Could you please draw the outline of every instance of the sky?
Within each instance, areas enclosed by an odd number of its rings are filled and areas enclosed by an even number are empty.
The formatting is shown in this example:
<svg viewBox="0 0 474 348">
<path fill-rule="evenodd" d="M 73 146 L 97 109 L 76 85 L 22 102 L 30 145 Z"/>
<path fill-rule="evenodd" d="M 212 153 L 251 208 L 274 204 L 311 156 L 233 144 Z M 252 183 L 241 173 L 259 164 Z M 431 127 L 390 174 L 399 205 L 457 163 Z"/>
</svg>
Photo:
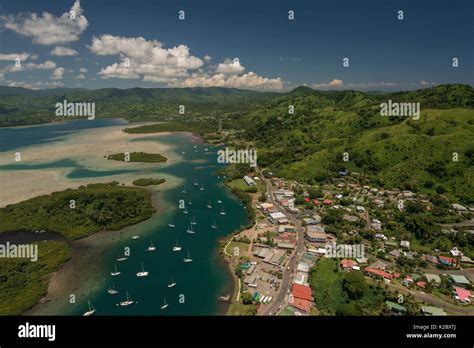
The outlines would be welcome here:
<svg viewBox="0 0 474 348">
<path fill-rule="evenodd" d="M 284 91 L 303 85 L 317 89 L 404 90 L 423 88 L 445 83 L 461 83 L 474 85 L 474 0 L 358 0 L 186 0 L 0 0 L 0 85 L 17 86 L 36 89 L 60 87 L 81 88 L 181 87 L 214 86 L 248 89 Z M 453 68 L 453 58 L 457 58 L 458 66 Z M 348 58 L 348 66 L 343 66 L 344 58 Z M 288 18 L 291 10 L 294 15 L 293 19 Z"/>
</svg>

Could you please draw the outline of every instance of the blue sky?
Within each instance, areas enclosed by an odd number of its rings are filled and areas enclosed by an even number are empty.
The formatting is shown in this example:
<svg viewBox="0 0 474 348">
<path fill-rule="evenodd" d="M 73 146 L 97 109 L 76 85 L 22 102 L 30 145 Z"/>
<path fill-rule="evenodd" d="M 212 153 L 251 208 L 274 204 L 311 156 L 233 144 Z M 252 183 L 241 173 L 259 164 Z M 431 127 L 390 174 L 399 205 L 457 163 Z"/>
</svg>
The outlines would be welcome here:
<svg viewBox="0 0 474 348">
<path fill-rule="evenodd" d="M 157 0 L 114 1 L 110 0 L 54 0 L 0 0 L 0 84 L 33 88 L 70 87 L 99 88 L 217 86 L 267 90 L 287 90 L 303 84 L 320 89 L 396 90 L 414 89 L 449 83 L 474 84 L 474 2 L 467 0 L 350 1 L 334 0 L 253 0 L 210 0 Z M 185 20 L 178 20 L 178 10 L 185 10 Z M 452 68 L 452 57 L 459 58 L 459 67 Z M 295 20 L 288 20 L 288 10 L 294 10 Z M 341 61 L 345 57 L 349 58 L 349 67 L 344 68 Z M 404 20 L 397 19 L 399 9 L 404 11 Z M 14 66 L 16 57 L 21 57 L 21 67 Z M 72 8 L 77 16 L 72 19 L 67 15 Z"/>
</svg>

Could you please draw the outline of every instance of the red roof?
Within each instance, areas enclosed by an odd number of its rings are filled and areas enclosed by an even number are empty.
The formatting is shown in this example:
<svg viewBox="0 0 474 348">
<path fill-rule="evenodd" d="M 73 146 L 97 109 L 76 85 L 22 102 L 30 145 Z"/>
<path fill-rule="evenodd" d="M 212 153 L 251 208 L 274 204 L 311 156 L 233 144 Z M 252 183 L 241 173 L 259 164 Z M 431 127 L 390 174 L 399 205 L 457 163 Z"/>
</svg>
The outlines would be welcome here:
<svg viewBox="0 0 474 348">
<path fill-rule="evenodd" d="M 310 301 L 304 299 L 294 298 L 292 303 L 291 304 L 292 306 L 296 308 L 304 311 L 308 313 L 310 312 Z"/>
<path fill-rule="evenodd" d="M 332 201 L 328 199 L 327 199 L 322 202 L 325 204 L 332 204 Z"/>
<path fill-rule="evenodd" d="M 450 257 L 444 256 L 439 256 L 439 258 L 438 256 L 439 260 L 443 260 L 451 264 L 454 263 L 458 262 L 457 261 L 456 259 Z"/>
<path fill-rule="evenodd" d="M 313 199 L 313 203 L 316 204 L 320 204 L 320 203 L 317 199 Z"/>
<path fill-rule="evenodd" d="M 469 299 L 471 295 L 470 291 L 467 290 L 459 287 L 454 287 L 456 294 L 459 298 L 460 300 L 464 300 Z"/>
<path fill-rule="evenodd" d="M 422 281 L 420 281 L 416 283 L 420 288 L 425 288 L 426 284 L 426 282 Z"/>
<path fill-rule="evenodd" d="M 311 201 L 309 197 L 305 197 L 304 199 L 306 202 L 310 202 Z"/>
<path fill-rule="evenodd" d="M 312 296 L 310 287 L 295 283 L 294 282 L 292 289 L 292 293 L 294 298 L 297 299 L 301 299 L 305 300 L 310 301 Z"/>
<path fill-rule="evenodd" d="M 341 266 L 344 268 L 351 268 L 357 264 L 352 260 L 348 259 L 344 259 L 342 260 L 341 261 Z"/>
<path fill-rule="evenodd" d="M 366 266 L 365 270 L 370 273 L 375 275 L 380 276 L 384 278 L 390 279 L 393 277 L 392 274 L 386 272 L 378 269 L 367 267 Z"/>
</svg>

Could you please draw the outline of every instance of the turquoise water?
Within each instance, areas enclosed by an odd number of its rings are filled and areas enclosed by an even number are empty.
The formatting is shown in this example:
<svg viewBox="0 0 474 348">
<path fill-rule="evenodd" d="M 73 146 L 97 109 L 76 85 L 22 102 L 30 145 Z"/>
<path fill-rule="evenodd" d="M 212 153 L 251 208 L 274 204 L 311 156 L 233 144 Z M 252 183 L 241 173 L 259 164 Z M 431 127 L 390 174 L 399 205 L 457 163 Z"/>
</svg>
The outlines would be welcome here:
<svg viewBox="0 0 474 348">
<path fill-rule="evenodd" d="M 219 294 L 231 292 L 232 288 L 231 276 L 218 254 L 218 240 L 247 222 L 246 213 L 240 202 L 223 187 L 222 179 L 213 174 L 221 165 L 216 162 L 216 149 L 199 143 L 192 137 L 183 133 L 177 133 L 165 136 L 149 136 L 147 140 L 154 139 L 173 145 L 175 151 L 183 157 L 184 161 L 168 166 L 157 164 L 155 169 L 147 169 L 146 174 L 170 174 L 183 180 L 183 185 L 166 191 L 160 196 L 172 208 L 164 213 L 157 213 L 149 220 L 136 226 L 134 233 L 142 237 L 137 240 L 122 240 L 108 250 L 98 262 L 103 264 L 101 276 L 105 284 L 87 298 L 79 298 L 75 305 L 67 306 L 61 314 L 70 314 L 79 315 L 87 311 L 87 300 L 91 301 L 97 310 L 97 315 L 211 315 L 221 313 L 225 308 L 217 302 Z M 15 128 L 15 148 L 9 143 L 0 142 L 0 151 L 12 150 L 18 147 L 60 140 L 61 134 L 87 130 L 93 122 L 82 120 L 55 125 Z M 29 170 L 49 168 L 71 168 L 67 178 L 101 177 L 117 175 L 124 171 L 102 171 L 81 166 L 66 157 L 62 161 L 33 165 L 16 165 L 0 166 L 0 170 Z M 116 258 L 123 253 L 123 247 L 131 247 L 131 256 L 125 262 L 116 262 Z M 127 307 L 116 306 L 119 302 L 125 299 L 126 290 L 136 303 Z M 97 123 L 98 127 L 122 124 L 122 120 L 108 120 L 104 123 Z M 194 216 L 197 223 L 194 227 L 195 235 L 185 232 Z M 136 273 L 141 270 L 141 262 L 149 273 L 148 277 L 137 277 Z M 107 294 L 107 287 L 113 283 L 119 293 L 115 295 Z M 177 208 L 181 198 L 185 203 L 188 214 Z M 110 274 L 114 267 L 116 263 L 121 274 L 113 278 Z M 172 248 L 178 242 L 183 251 L 173 253 Z M 146 250 L 152 240 L 157 251 L 150 252 Z M 193 261 L 189 263 L 183 262 L 188 250 Z M 9 134 L 12 129 L 0 129 L 0 140 L 5 133 Z M 165 299 L 169 306 L 164 310 L 160 310 Z M 172 228 L 167 225 L 172 219 L 176 227 Z M 215 219 L 218 229 L 210 228 Z M 172 278 L 176 286 L 169 288 Z M 219 214 L 222 208 L 227 215 Z M 212 209 L 206 207 L 210 200 Z M 114 180 L 120 177 L 110 178 Z"/>
</svg>

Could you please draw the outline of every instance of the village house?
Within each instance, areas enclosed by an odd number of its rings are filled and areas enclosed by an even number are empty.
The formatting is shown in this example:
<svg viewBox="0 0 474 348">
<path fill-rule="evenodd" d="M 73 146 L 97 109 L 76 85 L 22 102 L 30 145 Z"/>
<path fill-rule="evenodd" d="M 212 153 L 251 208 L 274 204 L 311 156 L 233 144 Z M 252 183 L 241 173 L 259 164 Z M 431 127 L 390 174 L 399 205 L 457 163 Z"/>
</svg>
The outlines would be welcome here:
<svg viewBox="0 0 474 348">
<path fill-rule="evenodd" d="M 466 288 L 467 287 L 470 285 L 470 282 L 465 276 L 461 275 L 450 275 L 449 278 L 450 281 L 454 286 Z"/>
<path fill-rule="evenodd" d="M 457 300 L 462 304 L 470 304 L 472 295 L 470 291 L 460 287 L 455 287 L 453 293 L 453 298 Z"/>
</svg>

